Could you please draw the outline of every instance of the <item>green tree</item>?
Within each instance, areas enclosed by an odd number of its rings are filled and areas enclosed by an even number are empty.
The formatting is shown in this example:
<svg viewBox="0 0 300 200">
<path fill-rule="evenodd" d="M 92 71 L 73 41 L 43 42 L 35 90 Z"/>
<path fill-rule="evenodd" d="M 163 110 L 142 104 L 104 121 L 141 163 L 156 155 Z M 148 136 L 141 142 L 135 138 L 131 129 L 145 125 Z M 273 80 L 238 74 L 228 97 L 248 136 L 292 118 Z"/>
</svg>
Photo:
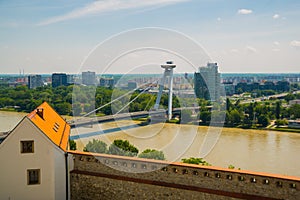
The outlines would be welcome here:
<svg viewBox="0 0 300 200">
<path fill-rule="evenodd" d="M 290 100 L 294 100 L 295 98 L 295 96 L 291 93 L 287 94 L 284 98 L 288 103 Z"/>
<path fill-rule="evenodd" d="M 14 104 L 14 100 L 8 97 L 1 97 L 0 100 L 0 107 L 11 106 L 15 105 Z"/>
<path fill-rule="evenodd" d="M 235 166 L 234 166 L 230 164 L 228 167 L 228 169 L 235 169 Z"/>
<path fill-rule="evenodd" d="M 233 106 L 229 98 L 226 98 L 226 111 L 230 111 L 231 110 Z"/>
<path fill-rule="evenodd" d="M 276 119 L 280 119 L 281 111 L 281 101 L 276 101 L 275 113 Z"/>
<path fill-rule="evenodd" d="M 243 93 L 243 89 L 242 88 L 238 88 L 236 92 L 238 94 L 242 94 Z"/>
<path fill-rule="evenodd" d="M 249 118 L 252 119 L 254 118 L 254 111 L 255 105 L 252 103 L 250 103 L 247 108 L 246 112 L 249 114 Z"/>
<path fill-rule="evenodd" d="M 134 157 L 137 156 L 138 152 L 139 152 L 137 148 L 131 144 L 126 140 L 114 140 L 114 141 L 109 147 L 108 152 L 109 154 L 118 155 Z"/>
<path fill-rule="evenodd" d="M 204 158 L 197 158 L 191 157 L 189 158 L 183 158 L 182 161 L 184 163 L 195 164 L 200 165 L 209 166 L 212 164 L 210 164 L 204 160 L 202 159 Z"/>
<path fill-rule="evenodd" d="M 73 140 L 69 140 L 70 151 L 71 150 L 77 150 L 77 145 L 75 141 Z"/>
<path fill-rule="evenodd" d="M 93 140 L 88 142 L 88 144 L 84 147 L 83 151 L 88 152 L 103 153 L 107 153 L 107 144 L 104 142 L 99 140 L 93 139 Z"/>
<path fill-rule="evenodd" d="M 277 119 L 275 122 L 275 124 L 277 127 L 282 126 L 288 125 L 288 121 L 285 119 Z"/>
<path fill-rule="evenodd" d="M 141 158 L 153 159 L 160 160 L 165 160 L 165 157 L 163 152 L 161 151 L 160 151 L 153 149 L 148 149 L 144 150 L 140 155 L 139 153 L 138 157 Z"/>
<path fill-rule="evenodd" d="M 201 112 L 200 113 L 200 114 L 199 118 L 202 122 L 203 123 L 205 124 L 210 122 L 211 118 L 211 112 L 209 111 L 203 111 Z"/>
<path fill-rule="evenodd" d="M 300 104 L 295 104 L 291 105 L 291 106 L 289 110 L 290 110 L 290 117 L 294 119 L 300 118 Z"/>
<path fill-rule="evenodd" d="M 61 115 L 69 115 L 71 111 L 71 104 L 66 102 L 64 102 L 60 103 L 54 104 L 54 109 Z"/>
<path fill-rule="evenodd" d="M 268 116 L 263 114 L 261 115 L 259 115 L 257 119 L 259 124 L 260 124 L 264 127 L 268 126 L 270 124 L 270 120 Z"/>
<path fill-rule="evenodd" d="M 237 109 L 234 109 L 229 112 L 226 112 L 226 122 L 227 124 L 232 126 L 239 125 L 241 123 L 243 116 Z"/>
</svg>

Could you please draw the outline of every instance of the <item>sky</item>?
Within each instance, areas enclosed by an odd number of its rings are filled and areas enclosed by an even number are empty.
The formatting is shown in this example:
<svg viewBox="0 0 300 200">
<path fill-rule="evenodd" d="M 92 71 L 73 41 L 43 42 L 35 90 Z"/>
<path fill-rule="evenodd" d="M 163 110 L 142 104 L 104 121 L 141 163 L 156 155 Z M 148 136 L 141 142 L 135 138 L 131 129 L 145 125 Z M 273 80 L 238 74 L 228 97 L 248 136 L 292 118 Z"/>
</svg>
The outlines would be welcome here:
<svg viewBox="0 0 300 200">
<path fill-rule="evenodd" d="M 101 73 L 126 73 L 139 68 L 141 73 L 147 68 L 155 65 L 157 73 L 162 70 L 157 65 L 165 60 L 175 60 L 180 72 L 191 72 L 211 61 L 218 63 L 220 73 L 299 73 L 300 61 L 300 0 L 294 0 L 131 0 L 100 0 L 96 1 L 84 0 L 0 0 L 0 73 L 12 73 L 17 74 L 24 70 L 25 74 L 41 74 L 57 72 L 76 73 L 80 71 L 91 70 Z M 187 67 L 192 63 L 194 67 Z"/>
</svg>

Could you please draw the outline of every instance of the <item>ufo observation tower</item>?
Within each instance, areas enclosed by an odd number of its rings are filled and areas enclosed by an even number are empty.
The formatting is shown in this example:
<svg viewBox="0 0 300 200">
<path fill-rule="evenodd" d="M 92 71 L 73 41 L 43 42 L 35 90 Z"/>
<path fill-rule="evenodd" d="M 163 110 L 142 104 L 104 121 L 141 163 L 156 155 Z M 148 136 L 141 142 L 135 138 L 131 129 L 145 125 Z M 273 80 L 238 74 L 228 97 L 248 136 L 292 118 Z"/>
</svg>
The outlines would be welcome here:
<svg viewBox="0 0 300 200">
<path fill-rule="evenodd" d="M 174 61 L 167 61 L 166 64 L 161 65 L 161 66 L 164 70 L 164 73 L 162 78 L 159 84 L 159 90 L 154 108 L 156 110 L 158 110 L 162 94 L 164 87 L 164 85 L 168 78 L 168 88 L 169 92 L 168 97 L 168 109 L 167 116 L 169 120 L 172 118 L 172 106 L 173 88 L 173 69 L 177 66 L 172 62 Z"/>
</svg>

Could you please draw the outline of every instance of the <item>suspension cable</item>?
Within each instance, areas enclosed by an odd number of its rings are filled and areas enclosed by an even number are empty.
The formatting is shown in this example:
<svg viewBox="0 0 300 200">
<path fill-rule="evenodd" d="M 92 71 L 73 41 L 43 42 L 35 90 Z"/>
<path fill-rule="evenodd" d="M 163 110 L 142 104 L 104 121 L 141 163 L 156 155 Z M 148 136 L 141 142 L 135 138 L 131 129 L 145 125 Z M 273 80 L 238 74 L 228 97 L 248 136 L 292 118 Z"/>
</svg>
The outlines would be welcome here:
<svg viewBox="0 0 300 200">
<path fill-rule="evenodd" d="M 85 114 L 78 119 L 76 120 L 80 120 L 80 119 L 88 116 L 93 113 L 94 113 L 103 108 L 124 97 L 131 93 L 132 93 L 137 90 L 141 87 L 146 85 L 149 84 L 149 83 L 146 83 L 142 85 L 138 87 L 137 87 L 134 89 L 128 92 L 113 100 L 112 101 L 105 104 L 91 111 L 86 114 Z M 144 93 L 147 89 L 153 87 L 151 86 L 149 87 L 148 87 L 141 93 Z M 155 83 L 156 82 L 158 81 L 153 81 L 155 82 L 150 83 L 151 84 Z M 123 107 L 122 111 L 124 109 Z"/>
<path fill-rule="evenodd" d="M 122 111 L 127 107 L 141 95 L 146 92 L 146 90 L 150 89 L 151 88 L 153 87 L 151 86 L 150 86 L 145 89 L 134 98 L 132 98 L 134 99 L 129 102 L 116 113 L 115 114 L 115 115 L 120 113 Z"/>
</svg>

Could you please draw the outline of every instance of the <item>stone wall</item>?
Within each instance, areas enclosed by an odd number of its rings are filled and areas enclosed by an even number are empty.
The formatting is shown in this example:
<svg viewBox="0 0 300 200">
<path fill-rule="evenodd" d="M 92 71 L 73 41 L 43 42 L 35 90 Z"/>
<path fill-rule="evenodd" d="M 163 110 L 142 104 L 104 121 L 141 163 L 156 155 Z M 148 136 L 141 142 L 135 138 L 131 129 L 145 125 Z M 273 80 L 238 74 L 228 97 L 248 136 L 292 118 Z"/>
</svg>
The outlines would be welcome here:
<svg viewBox="0 0 300 200">
<path fill-rule="evenodd" d="M 71 152 L 74 158 L 74 170 L 70 173 L 71 195 L 71 199 L 77 200 L 82 199 L 289 199 L 293 200 L 300 199 L 300 178 L 279 176 L 260 173 L 249 172 L 240 170 L 232 170 L 219 168 L 194 165 L 189 165 L 181 163 L 171 163 L 160 161 L 124 157 L 109 155 L 81 153 Z"/>
</svg>

